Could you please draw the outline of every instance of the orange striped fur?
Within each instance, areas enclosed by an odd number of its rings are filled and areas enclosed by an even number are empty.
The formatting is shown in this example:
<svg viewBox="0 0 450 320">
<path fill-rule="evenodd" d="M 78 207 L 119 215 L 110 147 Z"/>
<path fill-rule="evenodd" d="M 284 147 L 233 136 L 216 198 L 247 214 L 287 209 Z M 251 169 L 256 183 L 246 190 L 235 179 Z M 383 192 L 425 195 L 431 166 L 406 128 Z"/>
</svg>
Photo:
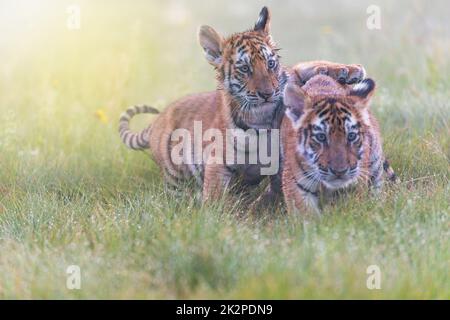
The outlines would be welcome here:
<svg viewBox="0 0 450 320">
<path fill-rule="evenodd" d="M 375 81 L 367 79 L 353 87 L 340 84 L 333 79 L 323 75 L 318 75 L 311 78 L 302 88 L 293 82 L 286 86 L 284 97 L 286 106 L 286 116 L 283 120 L 281 131 L 283 153 L 284 159 L 282 177 L 282 187 L 285 201 L 290 212 L 299 211 L 303 213 L 314 212 L 319 212 L 319 194 L 347 187 L 358 182 L 368 184 L 375 190 L 379 190 L 382 186 L 382 173 L 386 162 L 382 150 L 382 142 L 378 124 L 369 107 L 371 97 L 375 90 Z M 389 176 L 394 174 L 385 168 Z"/>
</svg>

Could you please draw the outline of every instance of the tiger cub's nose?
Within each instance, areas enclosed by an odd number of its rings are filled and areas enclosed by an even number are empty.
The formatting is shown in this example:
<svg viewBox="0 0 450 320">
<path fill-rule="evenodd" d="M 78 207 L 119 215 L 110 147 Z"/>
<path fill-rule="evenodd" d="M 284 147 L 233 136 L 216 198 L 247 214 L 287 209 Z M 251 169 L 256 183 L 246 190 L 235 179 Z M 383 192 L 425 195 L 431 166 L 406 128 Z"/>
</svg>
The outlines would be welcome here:
<svg viewBox="0 0 450 320">
<path fill-rule="evenodd" d="M 335 175 L 338 179 L 339 178 L 343 176 L 348 172 L 348 168 L 347 167 L 345 168 L 334 168 L 330 167 L 330 169 L 331 173 Z"/>
<path fill-rule="evenodd" d="M 272 98 L 273 92 L 273 91 L 268 92 L 264 92 L 258 91 L 258 96 L 262 98 L 267 101 L 271 96 Z"/>
</svg>

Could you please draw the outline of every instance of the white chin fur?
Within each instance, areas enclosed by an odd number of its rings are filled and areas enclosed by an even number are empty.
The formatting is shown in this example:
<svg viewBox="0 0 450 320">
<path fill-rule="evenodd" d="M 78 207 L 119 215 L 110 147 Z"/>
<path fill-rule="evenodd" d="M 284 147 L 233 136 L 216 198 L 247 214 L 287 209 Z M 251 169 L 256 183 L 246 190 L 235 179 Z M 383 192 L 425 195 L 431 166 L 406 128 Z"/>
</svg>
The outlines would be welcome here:
<svg viewBox="0 0 450 320">
<path fill-rule="evenodd" d="M 323 185 L 328 189 L 333 190 L 342 189 L 347 187 L 356 181 L 354 180 L 356 179 L 351 179 L 344 181 L 340 180 L 330 181 L 322 181 Z"/>
</svg>

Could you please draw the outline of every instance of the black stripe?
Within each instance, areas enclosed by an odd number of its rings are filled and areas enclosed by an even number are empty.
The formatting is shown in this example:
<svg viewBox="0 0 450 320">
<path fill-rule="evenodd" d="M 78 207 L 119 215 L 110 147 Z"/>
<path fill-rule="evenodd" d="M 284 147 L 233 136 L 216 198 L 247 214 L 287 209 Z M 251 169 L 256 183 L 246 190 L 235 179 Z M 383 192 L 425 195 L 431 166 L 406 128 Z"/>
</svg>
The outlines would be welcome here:
<svg viewBox="0 0 450 320">
<path fill-rule="evenodd" d="M 220 69 L 222 81 L 223 80 L 225 79 L 225 73 L 223 65 L 221 69 Z"/>
<path fill-rule="evenodd" d="M 326 105 L 328 101 L 326 100 L 328 99 L 324 99 L 322 100 L 317 102 L 314 106 L 314 108 L 321 108 L 325 106 L 323 105 Z"/>
<path fill-rule="evenodd" d="M 126 131 L 122 137 L 122 139 L 124 142 L 125 144 L 127 141 L 128 137 L 131 133 L 128 131 L 127 133 Z"/>
<path fill-rule="evenodd" d="M 295 183 L 297 184 L 298 188 L 307 193 L 309 193 L 317 197 L 318 197 L 318 192 L 315 192 L 308 189 L 298 182 Z"/>
<path fill-rule="evenodd" d="M 238 170 L 230 166 L 226 165 L 225 166 L 226 170 L 231 173 L 236 173 L 237 171 Z"/>
<path fill-rule="evenodd" d="M 342 107 L 338 109 L 340 110 L 340 111 L 347 114 L 347 115 L 351 115 L 351 114 L 346 108 Z"/>
<path fill-rule="evenodd" d="M 390 165 L 388 161 L 389 160 L 385 160 L 383 163 L 383 169 L 386 171 L 388 171 L 389 167 L 390 169 Z"/>
<path fill-rule="evenodd" d="M 325 115 L 329 113 L 330 111 L 330 109 L 328 108 L 326 109 L 325 109 L 318 114 L 318 117 L 321 118 Z"/>
<path fill-rule="evenodd" d="M 397 177 L 395 173 L 391 173 L 393 174 L 389 175 L 388 180 L 389 178 L 389 181 L 395 182 L 397 179 Z"/>
<path fill-rule="evenodd" d="M 140 148 L 144 148 L 147 147 L 148 143 L 143 137 L 144 131 L 143 131 L 138 135 L 137 139 L 137 143 Z"/>
</svg>

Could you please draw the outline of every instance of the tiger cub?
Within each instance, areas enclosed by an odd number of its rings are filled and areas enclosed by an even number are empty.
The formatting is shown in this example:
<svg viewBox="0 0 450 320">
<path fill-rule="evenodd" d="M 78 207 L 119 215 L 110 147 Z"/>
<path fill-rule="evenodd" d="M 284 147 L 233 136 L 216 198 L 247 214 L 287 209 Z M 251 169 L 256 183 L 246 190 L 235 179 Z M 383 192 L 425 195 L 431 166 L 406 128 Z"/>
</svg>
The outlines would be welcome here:
<svg viewBox="0 0 450 320">
<path fill-rule="evenodd" d="M 354 86 L 342 85 L 330 77 L 322 75 L 317 75 L 312 78 L 302 87 L 291 82 L 286 86 L 284 94 L 284 102 L 287 107 L 281 128 L 282 146 L 284 158 L 282 177 L 282 187 L 285 201 L 289 212 L 297 211 L 304 212 L 320 212 L 318 199 L 320 192 L 328 192 L 345 188 L 358 182 L 369 184 L 373 189 L 378 190 L 382 187 L 383 175 L 383 169 L 388 172 L 389 179 L 395 180 L 395 176 L 392 170 L 385 160 L 382 149 L 382 142 L 378 124 L 370 109 L 370 102 L 375 89 L 375 82 L 369 78 Z"/>
<path fill-rule="evenodd" d="M 200 128 L 200 134 L 206 136 L 208 130 L 213 129 L 226 136 L 229 128 L 246 135 L 248 130 L 252 130 L 254 136 L 265 130 L 278 129 L 284 112 L 282 94 L 287 77 L 287 69 L 280 65 L 278 51 L 270 34 L 270 13 L 264 6 L 254 27 L 250 30 L 232 35 L 225 39 L 209 26 L 201 26 L 198 36 L 208 62 L 215 68 L 218 85 L 217 91 L 196 94 L 182 98 L 168 106 L 149 127 L 139 133 L 132 132 L 129 128 L 129 121 L 135 115 L 141 113 L 158 113 L 156 109 L 146 106 L 131 107 L 120 117 L 119 130 L 122 141 L 129 147 L 137 150 L 150 149 L 154 159 L 163 170 L 166 182 L 175 187 L 182 181 L 193 178 L 202 189 L 202 201 L 219 197 L 232 182 L 237 180 L 244 185 L 257 184 L 263 177 L 259 160 L 256 164 L 230 164 L 226 159 L 222 161 L 209 161 L 214 157 L 197 150 L 206 150 L 211 143 L 208 139 L 200 142 L 201 149 L 195 147 L 194 138 L 189 139 L 189 147 L 181 152 L 186 161 L 182 163 L 174 161 L 173 156 L 181 140 L 174 139 L 173 133 L 183 131 L 195 137 L 196 128 Z M 316 73 L 329 73 L 339 77 L 344 77 L 344 81 L 350 80 L 353 75 L 361 78 L 364 74 L 362 67 L 348 66 L 320 61 L 297 65 L 291 70 L 300 83 Z M 271 187 L 281 193 L 281 184 L 275 173 L 271 182 Z M 229 150 L 224 150 L 223 158 Z"/>
</svg>

